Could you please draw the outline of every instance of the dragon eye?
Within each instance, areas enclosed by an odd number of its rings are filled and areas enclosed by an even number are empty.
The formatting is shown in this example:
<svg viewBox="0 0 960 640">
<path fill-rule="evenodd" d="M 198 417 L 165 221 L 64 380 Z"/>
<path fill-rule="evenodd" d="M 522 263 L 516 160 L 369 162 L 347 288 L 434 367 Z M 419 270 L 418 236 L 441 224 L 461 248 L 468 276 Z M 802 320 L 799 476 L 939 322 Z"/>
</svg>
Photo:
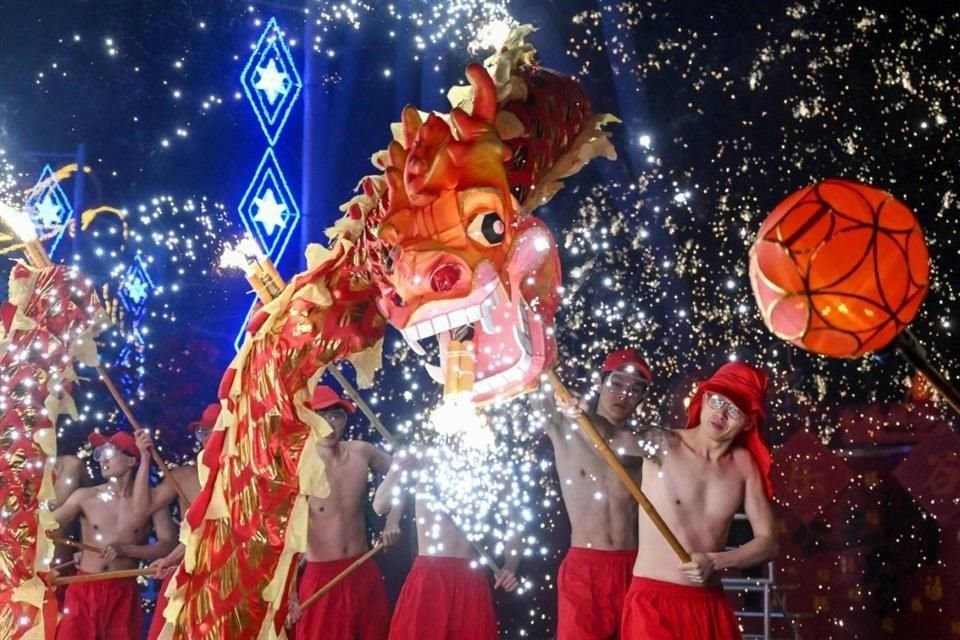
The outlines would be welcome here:
<svg viewBox="0 0 960 640">
<path fill-rule="evenodd" d="M 501 244 L 505 237 L 506 227 L 500 215 L 497 212 L 491 211 L 480 213 L 473 217 L 467 230 L 468 236 L 476 242 L 489 246 L 493 246 Z"/>
</svg>

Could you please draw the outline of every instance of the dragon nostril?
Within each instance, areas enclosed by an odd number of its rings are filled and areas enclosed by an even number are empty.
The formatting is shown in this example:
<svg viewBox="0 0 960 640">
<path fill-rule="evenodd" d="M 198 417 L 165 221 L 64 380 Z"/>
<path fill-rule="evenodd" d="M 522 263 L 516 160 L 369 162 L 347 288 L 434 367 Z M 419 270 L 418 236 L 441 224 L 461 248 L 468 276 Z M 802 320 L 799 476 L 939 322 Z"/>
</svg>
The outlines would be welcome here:
<svg viewBox="0 0 960 640">
<path fill-rule="evenodd" d="M 460 268 L 454 264 L 446 264 L 435 270 L 431 276 L 430 283 L 432 290 L 438 293 L 444 293 L 453 289 L 460 279 Z"/>
</svg>

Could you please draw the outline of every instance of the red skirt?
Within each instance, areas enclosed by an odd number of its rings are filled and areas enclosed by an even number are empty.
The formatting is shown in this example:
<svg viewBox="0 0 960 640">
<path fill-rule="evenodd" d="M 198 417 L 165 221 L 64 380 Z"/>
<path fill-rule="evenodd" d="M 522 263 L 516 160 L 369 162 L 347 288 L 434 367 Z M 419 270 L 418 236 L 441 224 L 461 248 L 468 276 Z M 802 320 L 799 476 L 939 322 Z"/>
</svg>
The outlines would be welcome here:
<svg viewBox="0 0 960 640">
<path fill-rule="evenodd" d="M 695 587 L 638 577 L 634 577 L 624 603 L 624 611 L 621 626 L 622 638 L 652 640 L 686 640 L 694 637 L 700 640 L 743 640 L 735 615 L 721 587 Z"/>
<path fill-rule="evenodd" d="M 383 577 L 375 561 L 369 559 L 346 578 L 304 611 L 301 619 L 288 634 L 291 639 L 300 638 L 304 640 L 319 638 L 326 640 L 386 640 L 390 622 L 390 609 Z M 354 562 L 358 557 L 350 557 L 334 561 L 306 563 L 298 588 L 299 601 L 303 602 Z"/>
<path fill-rule="evenodd" d="M 633 567 L 636 557 L 636 550 L 598 550 L 572 546 L 561 564 L 558 575 L 558 613 L 557 640 L 608 640 L 618 638 L 624 600 L 631 581 Z"/>
<path fill-rule="evenodd" d="M 469 559 L 445 557 L 418 556 L 415 561 L 403 585 L 390 627 L 389 640 L 495 640 L 497 635 L 492 596 L 485 569 L 471 569 Z"/>
<path fill-rule="evenodd" d="M 166 622 L 163 613 L 168 601 L 165 594 L 169 583 L 176 572 L 164 579 L 159 588 L 156 607 L 153 614 L 150 627 L 148 631 L 147 640 L 157 640 Z"/>
<path fill-rule="evenodd" d="M 141 640 L 142 615 L 139 585 L 135 578 L 97 581 L 89 583 L 78 583 L 69 585 L 66 591 L 62 618 L 57 629 L 56 640 Z"/>
</svg>

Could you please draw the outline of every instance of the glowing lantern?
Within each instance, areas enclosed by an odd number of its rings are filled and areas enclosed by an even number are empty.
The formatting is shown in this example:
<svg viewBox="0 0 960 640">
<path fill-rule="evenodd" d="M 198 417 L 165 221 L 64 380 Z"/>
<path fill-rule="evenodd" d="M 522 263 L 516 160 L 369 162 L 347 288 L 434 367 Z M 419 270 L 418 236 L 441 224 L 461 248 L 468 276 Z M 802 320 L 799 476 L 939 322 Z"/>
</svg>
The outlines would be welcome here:
<svg viewBox="0 0 960 640">
<path fill-rule="evenodd" d="M 807 350 L 834 357 L 854 358 L 889 345 L 914 318 L 928 290 L 929 256 L 920 226 L 911 211 L 887 192 L 855 182 L 832 178 L 795 192 L 778 205 L 762 224 L 750 256 L 750 279 L 765 324 L 775 335 Z"/>
</svg>

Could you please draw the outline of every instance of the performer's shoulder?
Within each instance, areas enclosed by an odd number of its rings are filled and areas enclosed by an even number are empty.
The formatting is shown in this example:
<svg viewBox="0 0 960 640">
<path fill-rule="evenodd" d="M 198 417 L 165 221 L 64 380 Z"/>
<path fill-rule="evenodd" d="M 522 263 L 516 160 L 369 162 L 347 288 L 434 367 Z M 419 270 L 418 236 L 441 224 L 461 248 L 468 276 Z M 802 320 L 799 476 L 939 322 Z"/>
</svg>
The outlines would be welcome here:
<svg viewBox="0 0 960 640">
<path fill-rule="evenodd" d="M 361 439 L 344 441 L 344 444 L 353 454 L 361 456 L 368 459 L 382 452 L 382 449 L 371 443 Z"/>
<path fill-rule="evenodd" d="M 734 462 L 737 467 L 743 474 L 745 480 L 753 475 L 760 476 L 760 471 L 753 457 L 748 449 L 745 446 L 737 444 L 731 451 Z"/>
</svg>

